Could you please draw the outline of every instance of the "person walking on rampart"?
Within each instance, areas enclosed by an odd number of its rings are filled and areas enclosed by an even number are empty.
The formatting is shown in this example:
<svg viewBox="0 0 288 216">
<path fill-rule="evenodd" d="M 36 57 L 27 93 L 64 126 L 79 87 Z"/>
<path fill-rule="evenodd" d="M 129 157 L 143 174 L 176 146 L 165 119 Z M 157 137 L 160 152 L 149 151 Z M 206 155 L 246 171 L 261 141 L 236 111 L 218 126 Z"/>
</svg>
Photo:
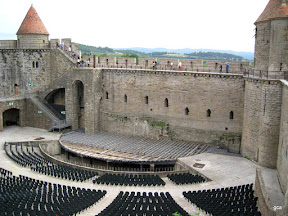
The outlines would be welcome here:
<svg viewBox="0 0 288 216">
<path fill-rule="evenodd" d="M 180 60 L 178 64 L 178 69 L 181 70 L 182 66 L 182 64 Z"/>
<path fill-rule="evenodd" d="M 153 70 L 155 69 L 155 62 L 154 60 L 152 64 Z"/>
<path fill-rule="evenodd" d="M 221 64 L 219 68 L 220 73 L 222 73 L 222 68 L 223 68 Z"/>
<path fill-rule="evenodd" d="M 230 72 L 229 71 L 229 63 L 226 63 L 226 73 Z"/>
<path fill-rule="evenodd" d="M 173 63 L 172 61 L 170 65 L 171 69 L 172 71 L 173 69 Z"/>
<path fill-rule="evenodd" d="M 80 57 L 78 55 L 77 62 L 77 67 L 81 66 L 80 65 Z"/>
</svg>

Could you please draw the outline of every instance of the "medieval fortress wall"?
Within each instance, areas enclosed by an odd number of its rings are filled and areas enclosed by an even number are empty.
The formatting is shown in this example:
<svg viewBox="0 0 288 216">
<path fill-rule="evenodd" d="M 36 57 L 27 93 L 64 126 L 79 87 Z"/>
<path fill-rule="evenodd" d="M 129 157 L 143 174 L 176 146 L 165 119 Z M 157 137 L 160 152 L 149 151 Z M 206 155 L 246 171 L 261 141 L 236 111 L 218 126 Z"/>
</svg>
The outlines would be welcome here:
<svg viewBox="0 0 288 216">
<path fill-rule="evenodd" d="M 229 73 L 225 73 L 225 61 L 208 61 L 204 64 L 203 60 L 182 60 L 182 71 L 177 69 L 178 59 L 157 59 L 158 63 L 157 68 L 152 71 L 153 58 L 141 59 L 137 63 L 135 58 L 124 58 L 85 56 L 83 60 L 91 62 L 90 68 L 76 67 L 76 62 L 67 51 L 71 45 L 73 51 L 77 52 L 77 47 L 71 43 L 71 39 L 53 39 L 47 42 L 48 34 L 30 35 L 20 34 L 17 41 L 0 41 L 0 132 L 5 124 L 5 119 L 15 121 L 21 126 L 30 126 L 48 129 L 52 121 L 30 100 L 31 96 L 36 96 L 41 99 L 53 98 L 55 102 L 65 105 L 66 119 L 72 121 L 72 129 L 85 128 L 85 133 L 95 133 L 102 130 L 107 132 L 160 139 L 172 139 L 209 144 L 225 148 L 232 152 L 239 153 L 256 162 L 261 166 L 277 169 L 281 187 L 286 196 L 286 203 L 288 203 L 287 177 L 288 169 L 288 67 L 288 25 L 287 14 L 282 15 L 274 8 L 274 3 L 283 8 L 288 6 L 281 0 L 271 1 L 256 22 L 255 67 L 252 75 L 246 73 L 249 69 L 249 64 L 245 62 L 231 62 L 229 69 Z M 223 73 L 219 71 L 219 65 L 223 65 Z M 19 111 L 18 119 L 13 115 Z M 57 46 L 64 40 L 64 46 Z M 174 67 L 170 70 L 171 61 Z"/>
</svg>

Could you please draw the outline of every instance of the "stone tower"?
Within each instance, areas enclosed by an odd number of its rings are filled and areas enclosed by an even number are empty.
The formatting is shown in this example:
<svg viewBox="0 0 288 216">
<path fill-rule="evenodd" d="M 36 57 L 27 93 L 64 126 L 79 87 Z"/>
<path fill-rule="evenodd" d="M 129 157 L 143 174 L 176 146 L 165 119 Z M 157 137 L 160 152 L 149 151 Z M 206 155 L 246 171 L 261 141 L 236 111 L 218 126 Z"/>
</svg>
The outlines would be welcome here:
<svg viewBox="0 0 288 216">
<path fill-rule="evenodd" d="M 244 113 L 241 152 L 243 156 L 246 156 L 253 160 L 257 161 L 259 165 L 271 168 L 275 168 L 277 163 L 277 157 L 279 142 L 280 120 L 281 116 L 282 84 L 276 79 L 281 79 L 287 76 L 288 70 L 288 0 L 270 0 L 264 11 L 259 17 L 255 23 L 256 27 L 255 60 L 254 76 L 250 77 L 245 77 L 245 84 Z"/>
<path fill-rule="evenodd" d="M 24 19 L 17 33 L 17 48 L 24 49 L 38 49 L 49 48 L 49 34 L 40 18 L 32 4 L 29 10 Z"/>
<path fill-rule="evenodd" d="M 255 72 L 254 72 L 256 76 L 274 78 L 282 78 L 286 75 L 287 78 L 288 66 L 288 4 L 288 0 L 270 0 L 268 4 L 265 9 L 259 17 L 255 22 L 256 28 L 255 59 Z"/>
</svg>

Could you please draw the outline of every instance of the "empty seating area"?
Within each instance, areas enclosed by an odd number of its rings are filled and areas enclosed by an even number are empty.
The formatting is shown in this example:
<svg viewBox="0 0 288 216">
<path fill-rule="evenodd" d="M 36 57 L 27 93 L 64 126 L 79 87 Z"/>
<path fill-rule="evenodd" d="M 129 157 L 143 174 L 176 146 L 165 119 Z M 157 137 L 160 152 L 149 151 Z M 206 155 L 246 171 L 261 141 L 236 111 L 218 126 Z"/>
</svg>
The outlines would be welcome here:
<svg viewBox="0 0 288 216">
<path fill-rule="evenodd" d="M 121 191 L 118 195 L 109 206 L 104 209 L 98 216 L 140 216 L 158 216 L 162 215 L 169 216 L 176 212 L 180 213 L 183 216 L 188 216 L 188 213 L 181 207 L 177 204 L 168 192 L 164 193 L 163 192 L 159 193 L 155 192 L 156 193 L 149 192 L 148 194 L 145 192 L 142 193 L 138 192 L 125 192 L 125 193 Z"/>
<path fill-rule="evenodd" d="M 184 197 L 186 197 L 190 202 L 195 204 L 197 207 L 210 214 L 216 216 L 260 216 L 261 214 L 257 209 L 257 197 L 254 197 L 253 184 L 249 184 L 243 185 L 233 187 L 217 189 L 199 191 L 195 191 L 183 192 Z"/>
<path fill-rule="evenodd" d="M 123 174 L 109 174 L 107 173 L 94 180 L 93 179 L 93 183 L 98 184 L 104 184 L 109 185 L 109 184 L 113 185 L 128 186 L 164 186 L 165 182 L 157 175 L 143 175 Z"/>
<path fill-rule="evenodd" d="M 205 178 L 199 175 L 194 175 L 190 173 L 181 173 L 177 174 L 168 174 L 167 177 L 173 182 L 178 185 L 187 184 L 195 184 L 205 182 Z"/>
<path fill-rule="evenodd" d="M 46 159 L 34 151 L 33 145 L 29 146 L 29 143 L 5 143 L 5 151 L 9 158 L 10 158 L 22 166 L 27 167 L 27 166 L 31 168 L 31 170 L 47 175 L 56 177 L 69 180 L 78 181 L 82 182 L 87 180 L 99 174 L 93 171 L 84 170 L 70 167 L 64 165 L 56 164 Z"/>
<path fill-rule="evenodd" d="M 106 191 L 94 190 L 74 187 L 57 184 L 54 184 L 26 177 L 20 175 L 19 177 L 13 176 L 11 172 L 0 168 L 0 211 L 1 215 L 28 215 L 32 216 L 49 215 L 73 215 L 83 211 L 93 205 L 106 195 Z"/>
<path fill-rule="evenodd" d="M 110 150 L 127 153 L 132 153 L 142 155 L 143 158 L 148 156 L 156 158 L 156 160 L 174 160 L 180 157 L 185 157 L 201 153 L 206 151 L 210 146 L 204 145 L 187 143 L 179 141 L 174 141 L 162 139 L 158 140 L 139 137 L 125 136 L 113 134 L 102 132 L 95 134 L 86 134 L 74 131 L 62 135 L 60 140 L 62 144 L 67 143 L 81 144 L 83 145 L 96 147 L 97 148 Z M 101 153 L 103 154 L 103 150 Z"/>
</svg>

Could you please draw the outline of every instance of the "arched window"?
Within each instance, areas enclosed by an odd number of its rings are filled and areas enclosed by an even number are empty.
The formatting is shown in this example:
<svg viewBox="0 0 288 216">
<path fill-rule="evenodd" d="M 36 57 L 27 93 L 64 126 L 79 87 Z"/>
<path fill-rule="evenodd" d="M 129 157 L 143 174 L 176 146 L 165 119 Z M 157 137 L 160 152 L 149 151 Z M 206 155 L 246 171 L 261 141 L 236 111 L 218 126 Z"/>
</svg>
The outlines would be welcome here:
<svg viewBox="0 0 288 216">
<path fill-rule="evenodd" d="M 33 60 L 32 65 L 32 67 L 35 68 L 35 62 Z"/>
<path fill-rule="evenodd" d="M 109 94 L 106 90 L 106 97 L 104 98 L 109 99 Z"/>
<path fill-rule="evenodd" d="M 40 67 L 39 66 L 38 61 L 36 61 L 36 68 Z"/>
<path fill-rule="evenodd" d="M 234 119 L 234 113 L 235 112 L 231 111 L 229 117 L 230 119 Z"/>
<path fill-rule="evenodd" d="M 189 115 L 189 108 L 187 106 L 185 109 L 185 115 Z"/>
<path fill-rule="evenodd" d="M 127 103 L 127 95 L 125 93 L 124 98 L 124 102 Z"/>
<path fill-rule="evenodd" d="M 148 104 L 149 102 L 148 96 L 145 96 L 144 101 L 145 99 L 145 104 Z"/>
<path fill-rule="evenodd" d="M 206 116 L 209 117 L 211 117 L 211 110 L 209 109 L 208 108 Z"/>
<path fill-rule="evenodd" d="M 169 107 L 169 103 L 167 97 L 164 101 L 164 103 L 165 107 Z"/>
</svg>

